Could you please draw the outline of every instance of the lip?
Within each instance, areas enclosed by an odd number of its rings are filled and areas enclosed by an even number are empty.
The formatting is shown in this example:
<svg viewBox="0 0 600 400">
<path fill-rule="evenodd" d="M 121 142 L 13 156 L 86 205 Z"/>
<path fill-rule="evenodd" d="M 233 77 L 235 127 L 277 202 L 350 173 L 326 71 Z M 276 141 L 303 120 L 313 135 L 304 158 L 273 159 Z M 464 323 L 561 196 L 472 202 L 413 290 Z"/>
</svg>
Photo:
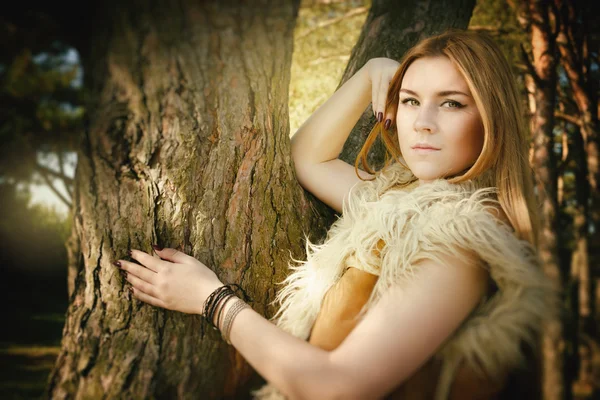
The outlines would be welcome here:
<svg viewBox="0 0 600 400">
<path fill-rule="evenodd" d="M 421 143 L 419 143 L 412 147 L 412 149 L 417 150 L 427 150 L 431 151 L 440 150 L 439 148 L 436 148 L 427 144 Z"/>
</svg>

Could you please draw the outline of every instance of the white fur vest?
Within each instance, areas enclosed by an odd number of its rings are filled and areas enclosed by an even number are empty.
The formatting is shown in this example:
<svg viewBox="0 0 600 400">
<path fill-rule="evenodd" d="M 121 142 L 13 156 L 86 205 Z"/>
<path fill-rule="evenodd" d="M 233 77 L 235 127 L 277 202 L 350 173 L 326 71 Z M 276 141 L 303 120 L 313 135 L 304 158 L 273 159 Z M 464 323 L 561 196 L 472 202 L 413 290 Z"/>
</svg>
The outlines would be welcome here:
<svg viewBox="0 0 600 400">
<path fill-rule="evenodd" d="M 416 263 L 423 258 L 437 259 L 435 254 L 446 253 L 458 255 L 457 249 L 474 250 L 483 261 L 498 289 L 492 296 L 484 298 L 457 330 L 447 339 L 434 356 L 442 359 L 442 371 L 437 385 L 436 400 L 446 399 L 459 363 L 466 362 L 476 372 L 492 377 L 523 364 L 524 358 L 520 348 L 521 340 L 535 347 L 544 320 L 557 314 L 557 290 L 541 270 L 539 258 L 528 242 L 518 239 L 512 228 L 499 220 L 490 211 L 500 206 L 489 172 L 474 180 L 454 185 L 441 178 L 425 185 L 401 185 L 414 180 L 414 175 L 398 164 L 393 164 L 376 176 L 376 180 L 356 183 L 344 204 L 342 216 L 332 225 L 324 242 L 318 246 L 306 240 L 307 261 L 293 260 L 300 265 L 290 265 L 291 273 L 282 283 L 284 287 L 279 291 L 275 300 L 282 305 L 272 319 L 281 329 L 297 337 L 307 340 L 326 293 L 342 275 L 348 257 L 355 257 L 353 266 L 379 276 L 371 295 L 359 316 L 364 315 L 391 285 L 409 283 Z M 285 399 L 283 395 L 270 384 L 252 393 L 257 400 Z M 386 244 L 380 253 L 373 251 L 381 238 Z"/>
</svg>

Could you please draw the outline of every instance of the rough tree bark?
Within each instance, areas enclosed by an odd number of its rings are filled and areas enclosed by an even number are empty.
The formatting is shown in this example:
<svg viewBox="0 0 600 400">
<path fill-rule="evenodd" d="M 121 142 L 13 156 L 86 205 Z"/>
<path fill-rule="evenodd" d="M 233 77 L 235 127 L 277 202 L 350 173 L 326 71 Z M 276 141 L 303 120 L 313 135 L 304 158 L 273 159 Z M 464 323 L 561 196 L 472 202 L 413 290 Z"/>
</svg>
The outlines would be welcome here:
<svg viewBox="0 0 600 400">
<path fill-rule="evenodd" d="M 343 85 L 347 80 L 371 58 L 380 57 L 386 57 L 399 61 L 407 50 L 423 38 L 435 34 L 440 33 L 449 28 L 467 28 L 476 0 L 419 0 L 403 1 L 400 5 L 397 1 L 389 0 L 374 0 L 359 38 L 338 87 Z M 350 137 L 346 142 L 339 158 L 353 165 L 356 157 L 375 122 L 371 108 L 369 106 L 353 130 Z M 383 143 L 377 139 L 368 158 L 371 166 L 378 168 L 383 164 L 384 158 Z"/>
<path fill-rule="evenodd" d="M 539 251 L 546 274 L 560 284 L 561 280 L 560 268 L 558 262 L 556 228 L 557 224 L 557 160 L 553 151 L 554 139 L 553 131 L 554 125 L 554 112 L 556 97 L 556 68 L 557 62 L 555 41 L 556 17 L 551 9 L 549 0 L 529 0 L 519 5 L 519 20 L 524 28 L 530 33 L 532 53 L 532 62 L 523 48 L 523 57 L 528 67 L 527 87 L 530 94 L 531 130 L 533 139 L 532 166 L 536 175 L 536 185 L 538 200 L 542 207 L 540 215 L 541 219 Z M 562 400 L 565 391 L 562 373 L 563 357 L 562 353 L 564 344 L 561 321 L 549 322 L 542 337 L 542 391 L 544 400 Z"/>
<path fill-rule="evenodd" d="M 291 251 L 294 258 L 302 258 L 304 233 L 323 234 L 325 230 L 324 208 L 308 201 L 294 176 L 289 147 L 288 99 L 293 31 L 298 4 L 297 0 L 246 2 L 119 2 L 100 5 L 86 56 L 86 83 L 91 92 L 89 125 L 80 151 L 76 177 L 74 227 L 69 244 L 70 298 L 61 350 L 49 381 L 48 396 L 57 398 L 244 398 L 254 372 L 233 347 L 226 345 L 201 317 L 162 310 L 132 299 L 113 261 L 126 256 L 128 247 L 152 253 L 151 243 L 180 248 L 213 268 L 224 283 L 239 283 L 252 299 L 251 307 L 268 316 L 275 311 L 268 305 L 285 274 Z"/>
</svg>

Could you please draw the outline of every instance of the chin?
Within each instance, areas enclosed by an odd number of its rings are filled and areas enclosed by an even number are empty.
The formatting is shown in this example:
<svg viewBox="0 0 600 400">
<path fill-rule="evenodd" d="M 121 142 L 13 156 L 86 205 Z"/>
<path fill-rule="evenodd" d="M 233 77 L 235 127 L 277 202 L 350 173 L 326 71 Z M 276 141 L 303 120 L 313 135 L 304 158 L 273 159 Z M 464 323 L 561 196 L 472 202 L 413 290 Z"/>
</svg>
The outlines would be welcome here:
<svg viewBox="0 0 600 400">
<path fill-rule="evenodd" d="M 440 175 L 428 176 L 419 176 L 415 175 L 421 182 L 426 183 L 431 182 L 438 179 L 444 179 L 444 176 Z"/>
<path fill-rule="evenodd" d="M 415 168 L 411 168 L 412 173 L 420 180 L 424 182 L 444 178 L 444 174 L 440 171 L 427 168 L 421 168 L 417 167 Z"/>
</svg>

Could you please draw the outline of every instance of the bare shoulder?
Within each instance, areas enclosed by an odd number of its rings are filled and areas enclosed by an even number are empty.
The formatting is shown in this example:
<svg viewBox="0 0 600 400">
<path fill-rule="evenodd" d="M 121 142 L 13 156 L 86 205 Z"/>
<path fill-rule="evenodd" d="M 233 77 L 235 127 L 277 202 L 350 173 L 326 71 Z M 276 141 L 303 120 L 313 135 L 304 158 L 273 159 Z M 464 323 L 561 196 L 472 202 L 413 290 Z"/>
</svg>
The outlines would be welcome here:
<svg viewBox="0 0 600 400">
<path fill-rule="evenodd" d="M 488 271 L 481 267 L 479 257 L 471 251 L 457 249 L 454 255 L 445 254 L 415 263 L 415 274 L 410 283 L 402 286 L 395 285 L 388 289 L 381 298 L 357 325 L 340 346 L 330 353 L 330 361 L 338 374 L 340 387 L 348 387 L 350 398 L 377 398 L 385 396 L 424 365 L 468 316 L 479 303 L 487 289 Z"/>
</svg>

